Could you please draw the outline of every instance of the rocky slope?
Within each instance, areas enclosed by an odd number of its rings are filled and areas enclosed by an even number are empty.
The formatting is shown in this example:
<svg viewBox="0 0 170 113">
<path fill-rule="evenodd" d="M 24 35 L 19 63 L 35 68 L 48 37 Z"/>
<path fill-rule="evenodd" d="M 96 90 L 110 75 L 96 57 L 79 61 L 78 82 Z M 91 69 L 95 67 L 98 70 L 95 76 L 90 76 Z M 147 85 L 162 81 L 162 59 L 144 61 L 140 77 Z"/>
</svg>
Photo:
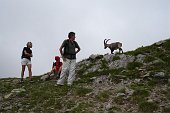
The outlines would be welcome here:
<svg viewBox="0 0 170 113">
<path fill-rule="evenodd" d="M 12 78 L 0 79 L 0 112 L 5 113 L 10 113 L 14 112 L 23 113 L 170 113 L 170 45 L 170 39 L 166 39 L 168 40 L 161 41 L 149 46 L 136 49 L 136 50 L 127 52 L 123 54 L 114 54 L 96 55 L 92 55 L 88 58 L 81 61 L 77 63 L 76 74 L 77 78 L 72 87 L 64 86 L 55 86 L 56 82 L 53 80 L 45 81 L 39 80 L 41 76 L 37 76 L 33 77 L 34 81 L 33 83 L 30 83 L 27 78 L 23 84 L 18 83 L 19 78 Z"/>
</svg>

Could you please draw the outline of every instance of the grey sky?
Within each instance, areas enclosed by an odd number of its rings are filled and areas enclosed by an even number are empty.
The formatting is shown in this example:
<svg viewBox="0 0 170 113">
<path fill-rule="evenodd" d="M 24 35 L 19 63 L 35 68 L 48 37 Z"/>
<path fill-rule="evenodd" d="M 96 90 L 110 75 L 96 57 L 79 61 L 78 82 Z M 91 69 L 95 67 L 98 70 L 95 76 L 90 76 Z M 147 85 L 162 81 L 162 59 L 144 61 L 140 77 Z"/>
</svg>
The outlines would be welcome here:
<svg viewBox="0 0 170 113">
<path fill-rule="evenodd" d="M 87 58 L 92 54 L 103 54 L 110 53 L 109 49 L 104 49 L 103 45 L 103 41 L 106 37 L 111 39 L 109 42 L 119 41 L 123 43 L 123 47 L 124 51 L 128 51 L 133 50 L 139 47 L 149 45 L 155 42 L 160 40 L 167 39 L 170 35 L 170 6 L 169 8 L 170 0 L 0 0 L 0 49 L 1 53 L 0 62 L 0 77 L 20 77 L 21 66 L 20 61 L 21 53 L 23 48 L 29 40 L 33 43 L 33 56 L 32 60 L 33 68 L 33 75 L 39 75 L 44 73 L 50 70 L 55 55 L 59 55 L 59 48 L 63 40 L 68 38 L 66 37 L 70 31 L 74 31 L 76 34 L 76 41 L 80 44 L 81 50 L 77 56 L 77 61 Z M 27 69 L 25 75 L 27 78 Z"/>
</svg>

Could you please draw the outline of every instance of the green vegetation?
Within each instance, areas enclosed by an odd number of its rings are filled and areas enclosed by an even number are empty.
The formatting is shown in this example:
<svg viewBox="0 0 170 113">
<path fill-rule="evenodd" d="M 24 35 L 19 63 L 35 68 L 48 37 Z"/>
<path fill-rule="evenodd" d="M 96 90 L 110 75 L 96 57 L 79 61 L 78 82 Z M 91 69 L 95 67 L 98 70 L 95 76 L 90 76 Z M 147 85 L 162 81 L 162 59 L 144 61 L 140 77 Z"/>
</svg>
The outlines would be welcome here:
<svg viewBox="0 0 170 113">
<path fill-rule="evenodd" d="M 118 56 L 114 56 L 112 60 L 112 61 L 119 60 L 120 60 L 120 57 Z"/>
<path fill-rule="evenodd" d="M 119 96 L 114 98 L 114 102 L 118 104 L 119 105 L 123 105 L 124 103 L 124 96 Z"/>
<path fill-rule="evenodd" d="M 110 108 L 108 112 L 109 113 L 116 113 L 121 111 L 121 109 L 117 107 L 113 106 L 115 107 Z"/>
<path fill-rule="evenodd" d="M 105 60 L 101 60 L 101 69 L 108 70 L 109 66 L 108 68 L 108 62 Z"/>
<path fill-rule="evenodd" d="M 110 95 L 112 94 L 108 91 L 101 91 L 103 92 L 99 92 L 97 96 L 96 94 L 96 99 L 102 102 L 104 102 L 108 100 Z"/>
<path fill-rule="evenodd" d="M 145 63 L 148 63 L 153 61 L 157 59 L 154 58 L 156 57 L 150 56 L 147 55 L 144 60 Z"/>
<path fill-rule="evenodd" d="M 170 109 L 168 103 L 170 99 L 170 85 L 169 81 L 170 75 L 170 40 L 167 40 L 167 42 L 160 44 L 154 44 L 150 46 L 145 47 L 141 47 L 133 51 L 126 52 L 125 54 L 132 55 L 133 58 L 140 54 L 145 56 L 143 61 L 141 61 L 145 63 L 136 62 L 137 60 L 133 62 L 127 64 L 127 67 L 121 68 L 117 68 L 111 69 L 108 64 L 115 63 L 116 60 L 121 61 L 119 54 L 115 54 L 113 58 L 108 61 L 103 58 L 103 55 L 99 55 L 94 59 L 88 59 L 84 62 L 81 62 L 79 66 L 76 71 L 76 77 L 78 78 L 71 87 L 66 85 L 62 86 L 56 86 L 56 81 L 51 80 L 45 81 L 41 81 L 39 76 L 33 76 L 33 83 L 29 82 L 29 78 L 25 78 L 24 83 L 18 83 L 19 79 L 17 78 L 10 78 L 0 79 L 0 112 L 5 113 L 12 113 L 21 112 L 25 113 L 29 112 L 42 113 L 54 113 L 58 112 L 71 113 L 92 113 L 96 112 L 101 113 L 105 112 L 110 113 L 125 112 L 129 113 L 133 112 L 146 113 L 160 112 L 165 113 L 169 113 Z M 164 73 L 165 77 L 155 77 L 154 75 L 160 72 Z M 99 69 L 94 72 L 87 72 L 92 68 L 96 66 L 96 64 Z M 24 89 L 24 91 L 12 93 L 13 89 Z M 100 78 L 102 82 L 100 84 L 95 82 Z M 106 109 L 109 102 L 110 106 Z"/>
<path fill-rule="evenodd" d="M 123 72 L 122 73 L 122 74 L 127 76 L 127 77 L 132 79 L 139 78 L 140 77 L 140 73 L 139 73 L 138 69 L 134 69 L 132 70 L 127 70 Z"/>
<path fill-rule="evenodd" d="M 157 103 L 153 102 L 149 102 L 143 101 L 145 102 L 141 102 L 139 105 L 139 111 L 143 112 L 144 113 L 153 113 L 153 111 L 157 110 L 159 107 Z"/>
<path fill-rule="evenodd" d="M 168 107 L 164 107 L 163 110 L 164 113 L 169 113 L 170 109 L 170 106 L 166 106 Z"/>
<path fill-rule="evenodd" d="M 137 48 L 135 51 L 131 51 L 124 53 L 128 55 L 137 56 L 139 54 L 144 54 L 152 52 L 153 47 L 151 46 L 145 46 L 147 47 L 143 47 Z"/>
<path fill-rule="evenodd" d="M 133 94 L 131 98 L 131 99 L 133 102 L 134 103 L 139 103 L 144 101 L 147 96 L 148 98 L 149 94 L 148 90 L 144 89 L 136 89 Z"/>
<path fill-rule="evenodd" d="M 74 90 L 74 94 L 80 96 L 84 96 L 92 91 L 92 89 L 90 89 L 82 87 L 75 87 Z"/>
<path fill-rule="evenodd" d="M 128 70 L 132 70 L 142 66 L 143 64 L 139 62 L 130 62 L 129 64 L 128 62 L 127 68 Z"/>
<path fill-rule="evenodd" d="M 81 103 L 75 108 L 71 111 L 68 113 L 93 113 L 93 111 L 90 111 L 89 108 L 93 106 L 92 103 L 87 103 L 83 102 Z"/>
</svg>

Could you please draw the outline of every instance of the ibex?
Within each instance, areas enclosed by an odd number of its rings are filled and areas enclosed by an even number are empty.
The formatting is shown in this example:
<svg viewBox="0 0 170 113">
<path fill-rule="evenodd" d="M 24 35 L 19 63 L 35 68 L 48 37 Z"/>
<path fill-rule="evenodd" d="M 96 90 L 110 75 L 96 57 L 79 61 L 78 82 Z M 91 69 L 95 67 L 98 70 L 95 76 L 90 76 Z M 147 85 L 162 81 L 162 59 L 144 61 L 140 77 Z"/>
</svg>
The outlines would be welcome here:
<svg viewBox="0 0 170 113">
<path fill-rule="evenodd" d="M 111 39 L 104 39 L 104 49 L 108 48 L 106 47 L 110 48 L 111 52 L 112 55 L 114 51 L 115 50 L 119 49 L 119 53 L 122 52 L 123 54 L 123 51 L 121 47 L 122 47 L 122 43 L 118 42 L 113 43 L 109 44 L 106 43 Z"/>
</svg>

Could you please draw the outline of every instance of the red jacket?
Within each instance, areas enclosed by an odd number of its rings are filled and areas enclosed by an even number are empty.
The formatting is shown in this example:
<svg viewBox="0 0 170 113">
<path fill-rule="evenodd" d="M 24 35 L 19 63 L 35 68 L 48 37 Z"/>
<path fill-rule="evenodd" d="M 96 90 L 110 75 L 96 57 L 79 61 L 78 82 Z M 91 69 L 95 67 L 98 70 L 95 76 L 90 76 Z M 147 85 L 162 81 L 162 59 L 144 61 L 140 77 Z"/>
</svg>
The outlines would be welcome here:
<svg viewBox="0 0 170 113">
<path fill-rule="evenodd" d="M 55 73 L 59 71 L 60 67 L 62 66 L 62 62 L 60 62 L 60 57 L 59 56 L 55 56 L 55 58 L 56 62 L 54 64 L 53 62 L 53 67 L 56 66 Z"/>
</svg>

